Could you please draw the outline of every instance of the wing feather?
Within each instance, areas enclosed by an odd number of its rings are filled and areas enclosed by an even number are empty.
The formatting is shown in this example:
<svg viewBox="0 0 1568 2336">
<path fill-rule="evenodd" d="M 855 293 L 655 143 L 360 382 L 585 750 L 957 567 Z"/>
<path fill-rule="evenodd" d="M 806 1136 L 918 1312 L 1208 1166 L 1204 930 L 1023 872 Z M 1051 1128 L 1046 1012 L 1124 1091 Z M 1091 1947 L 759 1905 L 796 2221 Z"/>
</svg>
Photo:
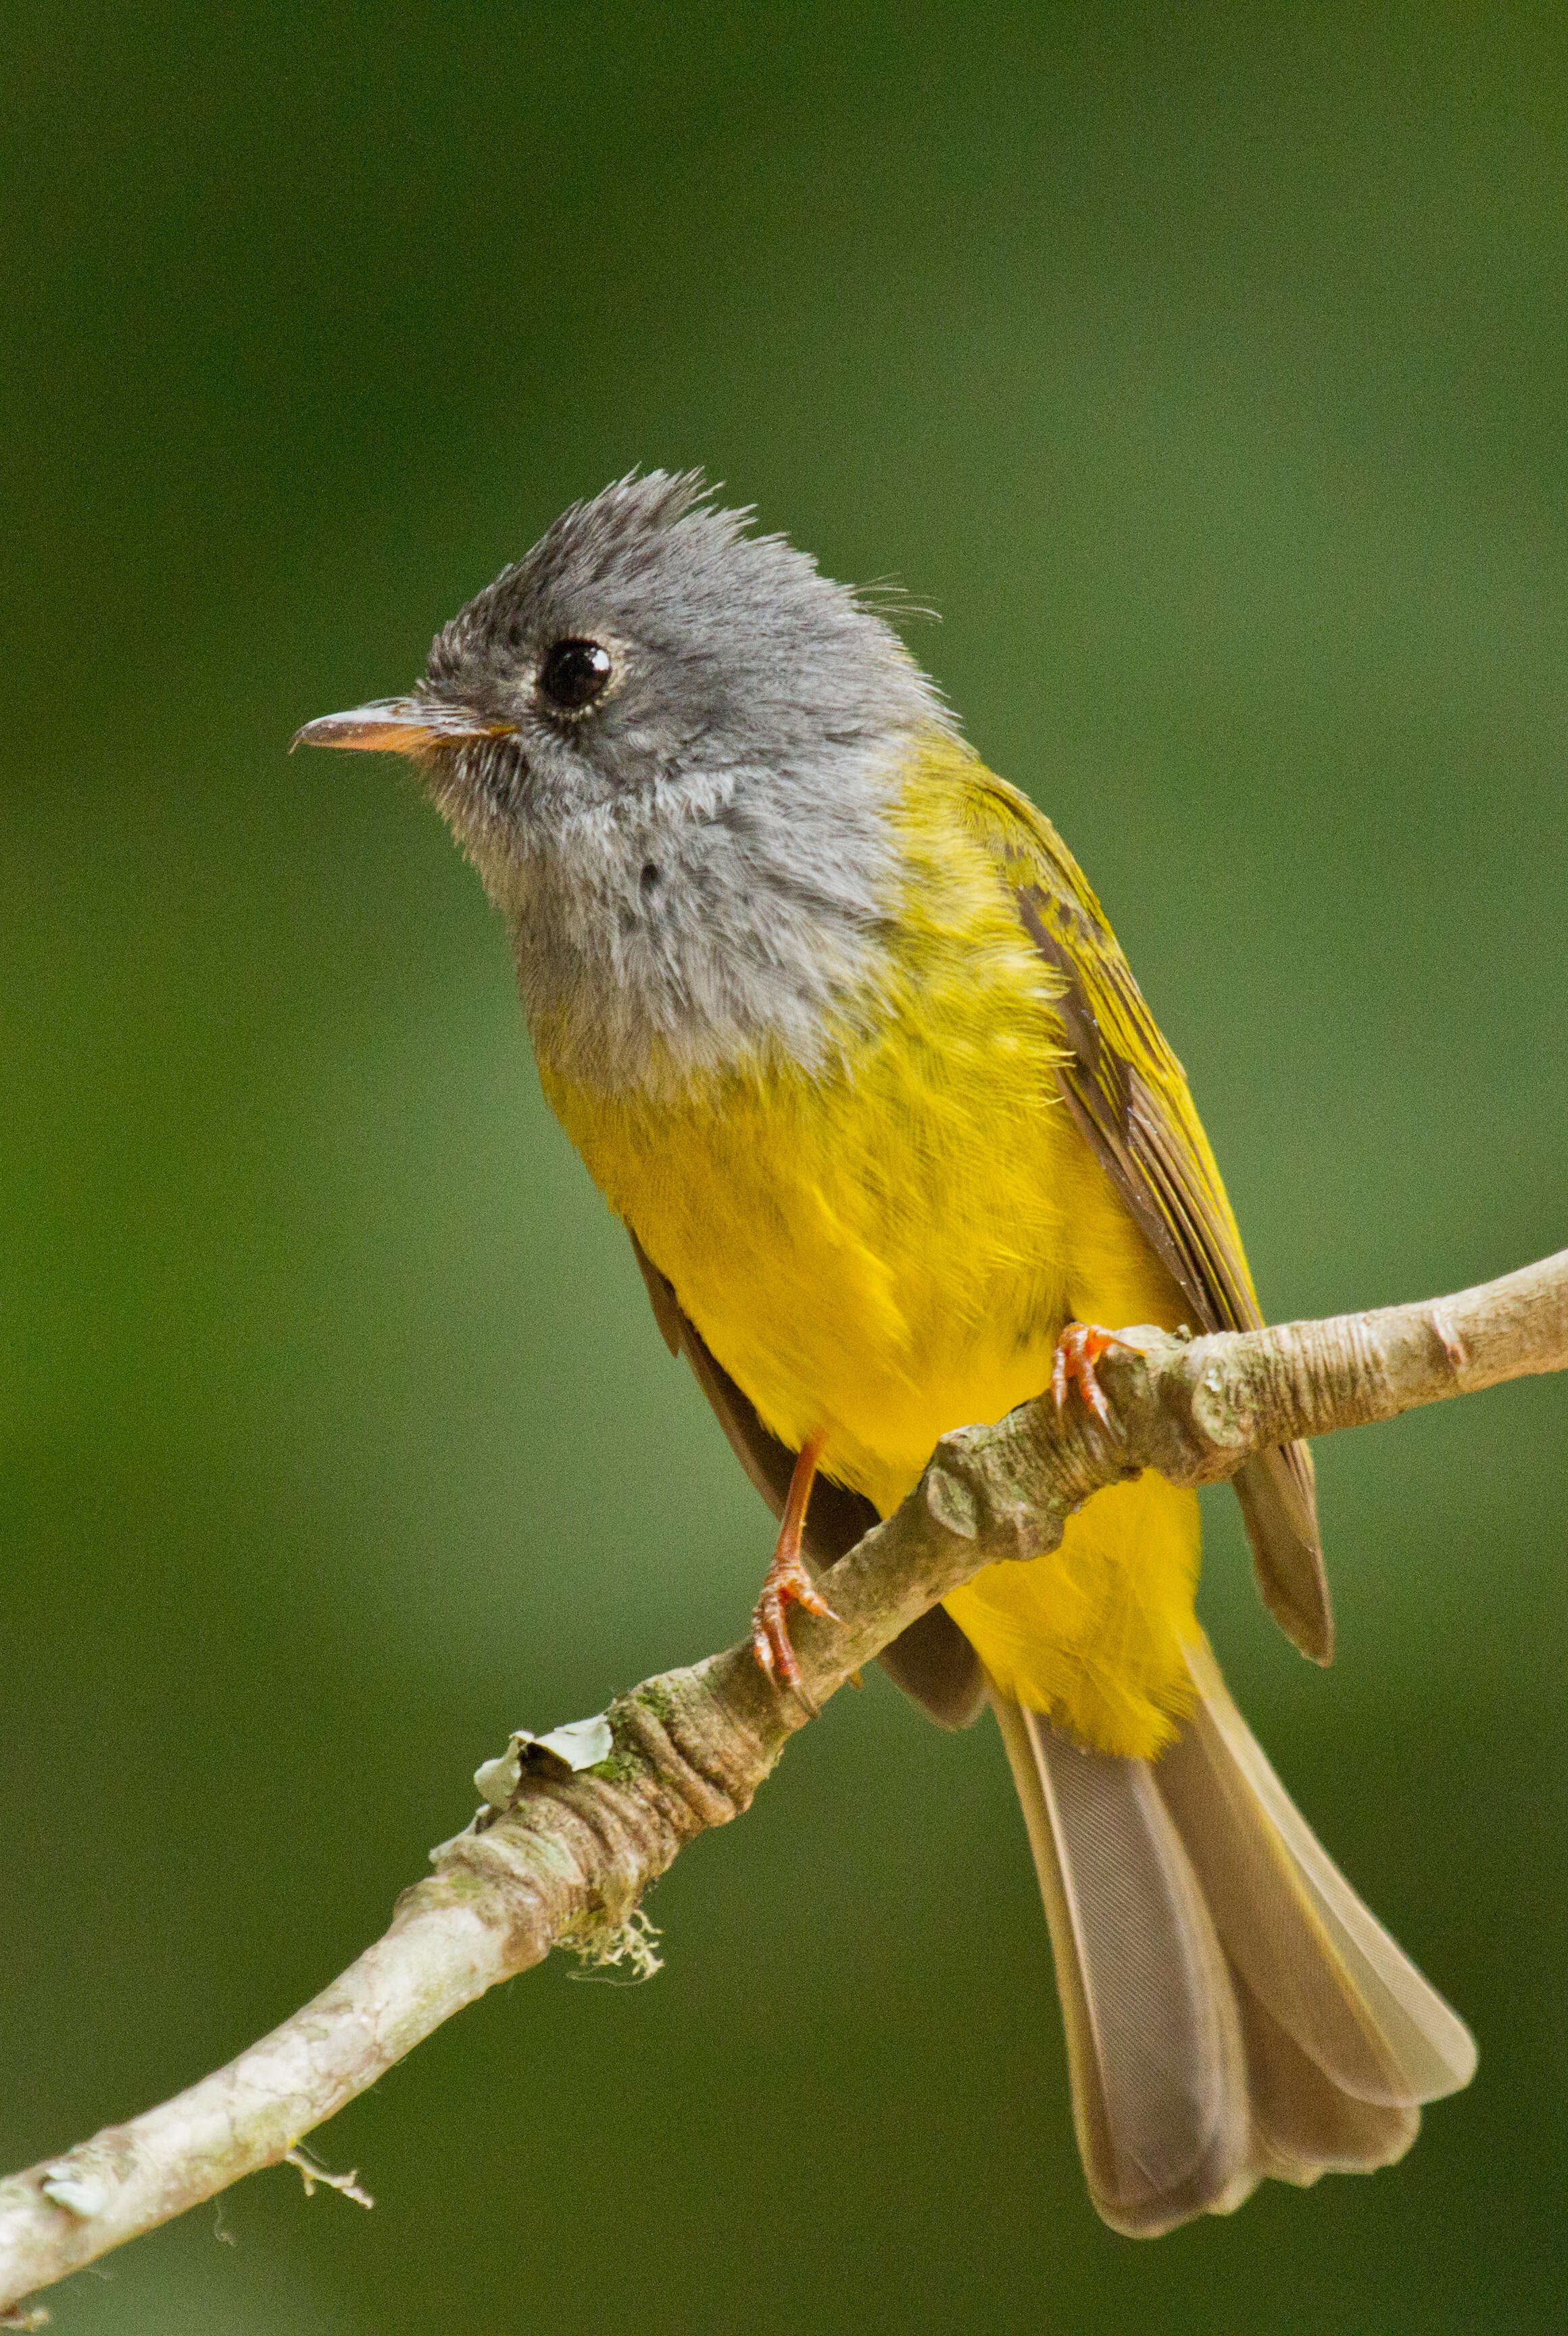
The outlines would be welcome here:
<svg viewBox="0 0 1568 2336">
<path fill-rule="evenodd" d="M 988 775 L 977 784 L 977 820 L 992 844 L 1029 939 L 1061 984 L 1054 1005 L 1071 1052 L 1057 1073 L 1063 1098 L 1138 1226 L 1192 1306 L 1194 1329 L 1210 1331 L 1259 1328 L 1263 1320 L 1229 1201 L 1179 1064 L 1155 1025 L 1095 894 L 1048 821 L 1025 797 Z M 1332 1621 L 1317 1521 L 1312 1463 L 1304 1443 L 1254 1456 L 1235 1479 L 1263 1600 L 1295 1644 L 1316 1661 L 1328 1662 L 1332 1652 Z"/>
</svg>

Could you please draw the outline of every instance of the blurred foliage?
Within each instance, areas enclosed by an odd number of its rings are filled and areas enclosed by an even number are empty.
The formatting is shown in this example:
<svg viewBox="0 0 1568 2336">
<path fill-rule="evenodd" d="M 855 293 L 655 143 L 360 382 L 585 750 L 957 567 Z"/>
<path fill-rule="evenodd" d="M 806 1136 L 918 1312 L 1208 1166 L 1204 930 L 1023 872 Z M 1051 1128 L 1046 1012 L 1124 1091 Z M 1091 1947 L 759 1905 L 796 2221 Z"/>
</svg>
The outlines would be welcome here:
<svg viewBox="0 0 1568 2336">
<path fill-rule="evenodd" d="M 286 2013 L 370 1938 L 430 1844 L 465 1821 L 476 1760 L 739 1632 L 768 1543 L 764 1515 L 655 1331 L 627 1251 L 538 1098 L 503 947 L 476 887 L 400 768 L 283 752 L 299 720 L 406 683 L 436 625 L 570 500 L 636 462 L 700 463 L 849 578 L 896 573 L 944 618 L 915 638 L 994 764 L 1039 794 L 1086 861 L 1194 1082 L 1274 1312 L 1314 1312 L 1456 1287 L 1562 1242 L 1565 1097 L 1566 53 L 1555 8 L 724 7 L 133 5 L 3 9 L 5 797 L 0 808 L 0 1629 L 4 1681 L 1 2156 L 22 2164 L 170 2092 Z M 1300 1666 L 1257 1613 L 1228 1505 L 1214 1506 L 1206 1611 L 1251 1716 L 1332 1849 L 1480 2033 L 1482 2072 L 1393 2173 L 1286 2192 L 1144 2248 L 1096 2224 L 1076 2167 L 1043 1921 L 995 1737 L 940 1737 L 877 1679 L 806 1733 L 744 1825 L 694 1850 L 656 1894 L 668 1969 L 638 1990 L 536 1973 L 466 2014 L 317 2140 L 379 2198 L 369 2216 L 273 2173 L 53 2298 L 62 2331 L 356 2336 L 1024 2330 L 1524 2331 L 1563 2325 L 1563 1387 L 1541 1382 L 1330 1444 L 1319 1463 L 1344 1651 L 1327 1678 Z"/>
</svg>

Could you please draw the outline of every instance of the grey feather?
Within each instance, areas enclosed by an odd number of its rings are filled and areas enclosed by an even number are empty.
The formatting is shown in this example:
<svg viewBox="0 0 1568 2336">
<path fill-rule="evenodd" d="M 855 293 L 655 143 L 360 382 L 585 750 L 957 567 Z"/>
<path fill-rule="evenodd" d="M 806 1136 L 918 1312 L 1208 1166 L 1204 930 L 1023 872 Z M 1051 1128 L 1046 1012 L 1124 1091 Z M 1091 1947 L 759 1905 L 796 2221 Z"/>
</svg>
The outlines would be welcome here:
<svg viewBox="0 0 1568 2336">
<path fill-rule="evenodd" d="M 712 509 L 699 477 L 628 478 L 558 520 L 531 552 L 478 595 L 435 639 L 423 695 L 501 726 L 505 734 L 433 751 L 424 758 L 430 793 L 475 862 L 512 931 L 525 1010 L 567 1076 L 602 1090 L 674 1088 L 763 1046 L 808 1066 L 827 1063 L 876 1009 L 883 925 L 894 904 L 901 862 L 886 813 L 912 737 L 952 726 L 940 696 L 886 622 L 780 537 L 747 533 L 745 514 Z M 589 638 L 610 653 L 613 680 L 588 714 L 563 718 L 541 703 L 537 684 L 549 647 L 562 638 Z"/>
<path fill-rule="evenodd" d="M 1414 2142 L 1420 2124 L 1418 2107 L 1370 2104 L 1340 2089 L 1267 2011 L 1238 1970 L 1231 1970 L 1246 2046 L 1254 2156 L 1260 2175 L 1310 2187 L 1324 2172 L 1370 2172 L 1399 2160 Z"/>
<path fill-rule="evenodd" d="M 1128 2235 L 1154 2236 L 1203 2211 L 1223 2211 L 1240 2203 L 1259 2178 L 1251 2166 L 1245 2051 L 1233 1990 L 1203 1897 L 1147 1763 L 1078 1749 L 1045 1718 L 992 1697 L 1028 1826 L 1053 1942 L 1067 2040 L 1075 2121 L 1091 2196 L 1104 2220 Z"/>
<path fill-rule="evenodd" d="M 1234 1705 L 1206 1640 L 1188 1650 L 1200 1703 L 1179 1741 L 1157 1764 L 1156 1777 L 1207 1891 L 1227 1952 L 1280 2024 L 1342 2090 L 1364 2101 L 1407 2107 L 1445 2096 L 1468 2083 L 1475 2067 L 1475 2043 L 1467 2029 L 1357 1895 L 1307 1825 Z"/>
<path fill-rule="evenodd" d="M 1475 2063 L 1470 2034 L 1358 1898 L 1296 1811 L 1229 1698 L 1206 1643 L 1190 1657 L 1198 1707 L 1175 1744 L 1152 1764 L 1081 1751 L 1041 1717 L 992 1696 L 1026 1817 L 1053 1941 L 1080 2146 L 1095 2205 L 1108 2224 L 1131 2235 L 1154 2235 L 1202 2212 L 1230 2212 L 1266 2175 L 1306 2185 L 1326 2170 L 1371 2170 L 1402 2156 L 1418 2129 L 1418 2105 L 1466 2083 Z"/>
</svg>

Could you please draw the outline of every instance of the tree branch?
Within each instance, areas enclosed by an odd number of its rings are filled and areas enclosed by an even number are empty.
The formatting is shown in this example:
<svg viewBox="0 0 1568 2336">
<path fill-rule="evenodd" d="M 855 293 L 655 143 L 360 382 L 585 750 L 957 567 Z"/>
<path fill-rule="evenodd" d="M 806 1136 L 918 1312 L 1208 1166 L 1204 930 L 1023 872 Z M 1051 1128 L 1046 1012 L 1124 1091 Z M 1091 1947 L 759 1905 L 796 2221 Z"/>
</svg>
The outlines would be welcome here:
<svg viewBox="0 0 1568 2336">
<path fill-rule="evenodd" d="M 993 1426 L 946 1436 L 915 1492 L 831 1572 L 837 1625 L 802 1616 L 794 1628 L 804 1689 L 799 1698 L 770 1688 L 745 1644 L 641 1684 L 609 1708 L 609 1756 L 578 1774 L 549 1749 L 514 1738 L 515 1787 L 432 1855 L 435 1873 L 403 1893 L 388 1932 L 312 2002 L 232 2061 L 164 2105 L 0 2184 L 0 2327 L 41 2324 L 15 2307 L 23 2298 L 288 2153 L 460 2008 L 564 1943 L 614 1952 L 646 1889 L 693 1836 L 745 1811 L 793 1733 L 911 1621 L 989 1562 L 1042 1557 L 1058 1545 L 1067 1516 L 1096 1490 L 1151 1466 L 1183 1485 L 1227 1478 L 1257 1449 L 1370 1421 L 1505 1380 L 1568 1368 L 1568 1251 L 1493 1282 L 1437 1301 L 1191 1340 L 1136 1328 L 1098 1366 L 1115 1423 L 1108 1432 L 1073 1397 L 1061 1416 L 1042 1397 Z"/>
</svg>

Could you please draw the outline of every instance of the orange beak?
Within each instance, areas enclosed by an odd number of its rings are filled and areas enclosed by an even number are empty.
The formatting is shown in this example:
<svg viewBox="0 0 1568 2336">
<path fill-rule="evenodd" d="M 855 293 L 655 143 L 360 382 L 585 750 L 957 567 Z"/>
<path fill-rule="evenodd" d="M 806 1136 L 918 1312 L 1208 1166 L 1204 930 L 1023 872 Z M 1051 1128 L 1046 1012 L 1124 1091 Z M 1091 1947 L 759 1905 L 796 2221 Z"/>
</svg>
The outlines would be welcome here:
<svg viewBox="0 0 1568 2336">
<path fill-rule="evenodd" d="M 444 744 L 511 735 L 513 725 L 487 720 L 464 708 L 416 696 L 370 703 L 353 709 L 319 717 L 302 725 L 290 742 L 290 753 L 297 745 L 416 754 Z"/>
</svg>

